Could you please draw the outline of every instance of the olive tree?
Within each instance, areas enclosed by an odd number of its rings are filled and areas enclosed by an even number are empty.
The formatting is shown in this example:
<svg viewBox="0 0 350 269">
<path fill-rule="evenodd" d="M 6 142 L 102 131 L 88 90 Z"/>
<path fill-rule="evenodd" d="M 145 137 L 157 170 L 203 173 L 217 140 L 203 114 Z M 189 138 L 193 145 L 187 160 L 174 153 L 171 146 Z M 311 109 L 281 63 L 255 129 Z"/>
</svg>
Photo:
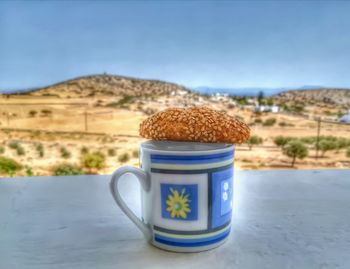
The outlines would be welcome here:
<svg viewBox="0 0 350 269">
<path fill-rule="evenodd" d="M 249 150 L 251 150 L 253 146 L 254 145 L 258 145 L 263 143 L 263 139 L 261 137 L 254 135 L 250 137 L 247 141 L 248 142 L 246 142 L 249 148 Z"/>
<path fill-rule="evenodd" d="M 301 159 L 302 159 L 308 156 L 308 150 L 306 146 L 301 142 L 296 140 L 292 140 L 294 141 L 290 141 L 285 147 L 283 151 L 284 154 L 289 157 L 292 158 L 292 161 L 291 165 L 293 168 L 296 160 L 296 158 Z"/>
<path fill-rule="evenodd" d="M 348 145 L 349 141 L 345 138 L 340 137 L 340 138 L 337 139 L 336 144 L 336 149 L 338 153 L 339 151 L 340 150 L 346 148 Z"/>
<path fill-rule="evenodd" d="M 318 149 L 321 150 L 322 154 L 323 157 L 327 151 L 333 150 L 337 149 L 337 142 L 335 141 L 329 140 L 323 139 L 325 140 L 321 140 L 318 145 Z"/>
</svg>

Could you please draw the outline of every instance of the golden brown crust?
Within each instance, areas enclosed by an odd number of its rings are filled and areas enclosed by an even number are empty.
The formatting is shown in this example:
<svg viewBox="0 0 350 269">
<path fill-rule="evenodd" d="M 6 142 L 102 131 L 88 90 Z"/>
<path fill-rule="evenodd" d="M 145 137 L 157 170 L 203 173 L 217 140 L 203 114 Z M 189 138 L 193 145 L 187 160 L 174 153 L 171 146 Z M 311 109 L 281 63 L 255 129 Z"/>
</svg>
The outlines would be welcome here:
<svg viewBox="0 0 350 269">
<path fill-rule="evenodd" d="M 160 140 L 183 141 L 202 142 L 239 144 L 244 142 L 250 137 L 250 129 L 245 123 L 226 114 L 226 113 L 211 109 L 207 107 L 193 107 L 189 108 L 170 108 L 154 114 L 143 121 L 140 125 L 140 135 L 146 139 Z"/>
</svg>

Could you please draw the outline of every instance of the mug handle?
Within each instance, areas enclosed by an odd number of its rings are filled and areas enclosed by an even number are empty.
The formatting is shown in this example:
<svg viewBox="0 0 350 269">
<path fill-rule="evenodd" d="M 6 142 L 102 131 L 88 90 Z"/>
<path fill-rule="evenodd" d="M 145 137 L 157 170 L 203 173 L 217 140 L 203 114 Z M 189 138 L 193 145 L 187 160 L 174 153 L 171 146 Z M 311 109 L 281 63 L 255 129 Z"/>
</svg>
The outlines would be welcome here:
<svg viewBox="0 0 350 269">
<path fill-rule="evenodd" d="M 143 221 L 134 214 L 126 204 L 122 198 L 119 192 L 118 187 L 118 182 L 122 175 L 127 174 L 125 173 L 130 173 L 137 177 L 141 186 L 145 191 L 149 191 L 150 187 L 150 179 L 147 173 L 141 169 L 129 166 L 123 166 L 115 171 L 112 175 L 110 183 L 110 190 L 113 197 L 115 201 L 120 208 L 141 231 L 144 235 L 147 240 L 151 240 L 152 234 L 150 227 L 146 225 Z"/>
</svg>

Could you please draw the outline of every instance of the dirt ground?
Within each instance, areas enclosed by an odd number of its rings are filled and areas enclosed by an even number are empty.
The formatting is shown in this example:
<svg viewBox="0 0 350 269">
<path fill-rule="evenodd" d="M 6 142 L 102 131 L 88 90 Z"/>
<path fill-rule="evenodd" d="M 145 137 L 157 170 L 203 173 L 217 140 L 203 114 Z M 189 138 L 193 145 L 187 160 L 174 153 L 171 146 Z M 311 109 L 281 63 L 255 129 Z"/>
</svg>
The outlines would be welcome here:
<svg viewBox="0 0 350 269">
<path fill-rule="evenodd" d="M 92 151 L 102 151 L 107 157 L 106 167 L 97 172 L 101 174 L 107 174 L 123 164 L 117 159 L 121 154 L 128 153 L 131 159 L 125 164 L 138 165 L 138 160 L 133 153 L 138 150 L 138 145 L 143 139 L 138 136 L 138 127 L 140 122 L 147 117 L 140 105 L 134 103 L 125 108 L 118 108 L 107 106 L 109 99 L 59 99 L 51 97 L 33 97 L 19 96 L 8 99 L 0 98 L 0 143 L 6 151 L 1 155 L 17 160 L 20 164 L 31 166 L 35 175 L 52 175 L 52 167 L 60 163 L 67 163 L 80 164 L 81 149 L 84 145 Z M 302 160 L 298 160 L 294 168 L 290 167 L 290 159 L 282 154 L 281 149 L 274 145 L 273 138 L 278 135 L 298 137 L 317 136 L 317 122 L 296 116 L 279 113 L 266 113 L 257 116 L 250 108 L 229 107 L 225 104 L 205 102 L 203 103 L 225 111 L 231 115 L 242 117 L 250 125 L 258 119 L 264 121 L 268 118 L 275 118 L 277 122 L 272 126 L 264 126 L 259 123 L 251 125 L 252 134 L 263 138 L 263 144 L 255 147 L 250 151 L 246 145 L 237 146 L 236 160 L 235 165 L 237 169 L 285 169 L 342 168 L 350 167 L 350 159 L 345 156 L 344 150 L 327 152 L 323 158 L 315 159 L 315 151 L 310 147 L 308 157 Z M 341 137 L 350 138 L 350 125 L 344 125 L 321 123 L 321 135 L 330 135 Z M 168 96 L 144 104 L 143 108 L 149 107 L 159 109 L 176 105 Z M 19 141 L 25 151 L 25 155 L 19 157 L 14 150 L 9 148 L 8 143 L 14 140 Z M 45 154 L 43 158 L 38 157 L 35 147 L 38 142 L 43 144 Z M 65 159 L 60 156 L 60 149 L 64 145 L 71 154 L 71 158 Z M 108 156 L 108 149 L 116 149 L 116 156 Z M 24 170 L 17 175 L 25 175 Z M 318 109 L 309 107 L 310 111 Z"/>
</svg>

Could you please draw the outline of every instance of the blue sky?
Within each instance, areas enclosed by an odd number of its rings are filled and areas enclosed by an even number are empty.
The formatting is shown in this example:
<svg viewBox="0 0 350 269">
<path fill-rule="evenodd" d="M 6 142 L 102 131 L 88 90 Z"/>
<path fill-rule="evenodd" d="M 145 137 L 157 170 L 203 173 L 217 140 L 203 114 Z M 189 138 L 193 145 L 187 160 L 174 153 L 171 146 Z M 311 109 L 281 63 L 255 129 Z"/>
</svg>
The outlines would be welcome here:
<svg viewBox="0 0 350 269">
<path fill-rule="evenodd" d="M 242 2 L 166 1 L 120 2 L 104 1 L 44 2 L 6 2 L 0 1 L 0 89 L 11 89 L 41 86 L 78 76 L 105 72 L 136 77 L 158 79 L 174 82 L 191 87 L 202 86 L 225 87 L 297 87 L 305 85 L 318 85 L 340 87 L 350 87 L 350 2 L 318 2 L 314 1 L 302 2 L 252 1 Z"/>
</svg>

